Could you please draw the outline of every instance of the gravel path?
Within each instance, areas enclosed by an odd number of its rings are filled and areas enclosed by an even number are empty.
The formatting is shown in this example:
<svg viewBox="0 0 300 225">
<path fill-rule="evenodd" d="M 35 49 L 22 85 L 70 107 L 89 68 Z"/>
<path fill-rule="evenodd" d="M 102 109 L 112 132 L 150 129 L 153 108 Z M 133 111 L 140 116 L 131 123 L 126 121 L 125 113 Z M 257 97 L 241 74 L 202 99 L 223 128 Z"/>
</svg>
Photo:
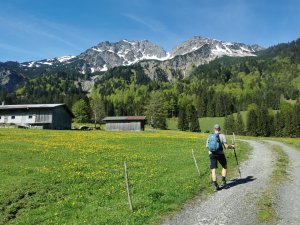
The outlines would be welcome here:
<svg viewBox="0 0 300 225">
<path fill-rule="evenodd" d="M 277 199 L 278 213 L 281 219 L 279 224 L 287 224 L 291 225 L 295 224 L 300 224 L 300 152 L 295 149 L 280 142 L 272 141 L 268 141 L 268 142 L 279 146 L 287 153 L 289 157 L 289 161 L 291 169 L 290 174 L 291 181 L 287 182 L 283 185 L 278 188 L 279 198 Z"/>
<path fill-rule="evenodd" d="M 234 179 L 227 183 L 231 186 L 229 189 L 220 191 L 211 196 L 205 201 L 199 198 L 185 206 L 182 211 L 175 215 L 174 217 L 167 220 L 162 224 L 167 225 L 186 225 L 223 224 L 257 224 L 255 212 L 255 205 L 257 197 L 259 197 L 260 193 L 266 186 L 268 180 L 272 172 L 272 161 L 271 152 L 267 145 L 256 141 L 246 141 L 254 148 L 249 160 L 241 166 L 242 179 Z"/>
</svg>

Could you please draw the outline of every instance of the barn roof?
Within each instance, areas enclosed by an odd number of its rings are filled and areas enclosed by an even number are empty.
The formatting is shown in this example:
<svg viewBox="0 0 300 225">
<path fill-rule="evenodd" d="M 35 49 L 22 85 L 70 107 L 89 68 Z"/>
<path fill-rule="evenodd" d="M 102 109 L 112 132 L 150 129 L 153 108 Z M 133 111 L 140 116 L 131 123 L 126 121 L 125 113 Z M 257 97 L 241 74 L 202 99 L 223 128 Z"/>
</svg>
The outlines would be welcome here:
<svg viewBox="0 0 300 225">
<path fill-rule="evenodd" d="M 118 117 L 106 117 L 102 120 L 105 121 L 144 121 L 146 120 L 146 116 L 120 116 Z"/>
<path fill-rule="evenodd" d="M 74 114 L 72 112 L 67 106 L 66 104 L 62 103 L 58 104 L 34 104 L 12 105 L 0 105 L 0 110 L 6 110 L 23 109 L 40 109 L 51 108 L 55 108 L 61 106 L 63 106 L 70 115 L 74 118 Z"/>
</svg>

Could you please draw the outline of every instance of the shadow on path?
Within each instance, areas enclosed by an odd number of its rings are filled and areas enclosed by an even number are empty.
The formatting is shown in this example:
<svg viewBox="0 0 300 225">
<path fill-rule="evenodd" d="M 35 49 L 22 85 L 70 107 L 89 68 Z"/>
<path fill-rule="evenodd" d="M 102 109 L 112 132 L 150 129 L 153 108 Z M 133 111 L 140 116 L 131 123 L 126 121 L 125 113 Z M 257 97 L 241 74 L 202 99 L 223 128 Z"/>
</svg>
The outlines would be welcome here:
<svg viewBox="0 0 300 225">
<path fill-rule="evenodd" d="M 233 179 L 229 181 L 231 182 L 228 182 L 228 185 L 229 187 L 233 187 L 238 185 L 243 184 L 254 181 L 255 180 L 257 179 L 252 176 L 248 176 L 245 178 L 237 179 Z"/>
</svg>

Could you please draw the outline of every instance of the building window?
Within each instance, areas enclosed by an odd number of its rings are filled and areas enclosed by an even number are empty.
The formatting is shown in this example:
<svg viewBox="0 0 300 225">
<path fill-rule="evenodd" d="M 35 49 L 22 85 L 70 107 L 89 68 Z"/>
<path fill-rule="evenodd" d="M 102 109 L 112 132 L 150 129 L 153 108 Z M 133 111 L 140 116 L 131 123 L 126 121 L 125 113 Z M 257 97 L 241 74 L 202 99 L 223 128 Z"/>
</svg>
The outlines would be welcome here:
<svg viewBox="0 0 300 225">
<path fill-rule="evenodd" d="M 32 119 L 32 115 L 29 115 L 28 118 L 31 119 Z"/>
<path fill-rule="evenodd" d="M 15 116 L 11 116 L 11 119 L 15 119 Z"/>
</svg>

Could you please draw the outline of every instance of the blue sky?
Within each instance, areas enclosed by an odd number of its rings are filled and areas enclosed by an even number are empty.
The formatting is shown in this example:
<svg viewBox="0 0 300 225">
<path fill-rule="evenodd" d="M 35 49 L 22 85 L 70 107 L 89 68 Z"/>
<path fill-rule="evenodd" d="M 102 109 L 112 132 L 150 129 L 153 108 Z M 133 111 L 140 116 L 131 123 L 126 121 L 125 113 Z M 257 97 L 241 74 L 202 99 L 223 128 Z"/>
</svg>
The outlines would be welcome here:
<svg viewBox="0 0 300 225">
<path fill-rule="evenodd" d="M 11 60 L 20 62 L 48 58 L 66 55 L 77 55 L 90 47 L 94 46 L 100 42 L 108 40 L 114 42 L 122 39 L 135 40 L 147 39 L 169 51 L 178 44 L 194 36 L 201 36 L 214 38 L 226 41 L 242 42 L 248 44 L 258 44 L 265 47 L 294 40 L 300 37 L 300 1 L 295 0 L 170 0 L 57 0 L 0 0 L 0 62 Z"/>
</svg>

